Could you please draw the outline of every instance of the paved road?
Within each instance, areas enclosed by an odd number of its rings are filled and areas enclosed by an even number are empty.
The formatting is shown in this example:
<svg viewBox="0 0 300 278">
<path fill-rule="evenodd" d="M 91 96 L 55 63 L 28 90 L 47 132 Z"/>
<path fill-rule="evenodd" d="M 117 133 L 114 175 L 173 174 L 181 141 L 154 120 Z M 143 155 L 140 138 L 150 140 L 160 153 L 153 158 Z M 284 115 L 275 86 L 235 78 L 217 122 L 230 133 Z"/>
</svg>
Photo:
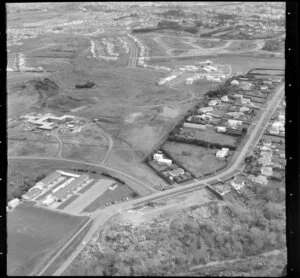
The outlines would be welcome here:
<svg viewBox="0 0 300 278">
<path fill-rule="evenodd" d="M 266 110 L 262 113 L 261 117 L 253 129 L 251 134 L 237 158 L 230 168 L 212 177 L 201 180 L 198 180 L 184 187 L 174 188 L 167 191 L 158 192 L 151 195 L 116 206 L 111 207 L 104 210 L 98 210 L 93 213 L 91 218 L 94 219 L 92 227 L 81 242 L 88 242 L 92 237 L 102 223 L 117 213 L 140 205 L 149 201 L 157 200 L 158 199 L 180 193 L 185 193 L 191 190 L 203 188 L 206 183 L 211 181 L 218 180 L 231 175 L 241 168 L 241 163 L 243 163 L 245 157 L 250 154 L 265 130 L 266 125 L 283 97 L 284 85 L 283 83 L 275 92 L 273 98 L 267 106 Z M 37 157 L 9 157 L 9 159 L 46 160 L 54 160 L 85 164 L 116 172 L 129 178 L 150 189 L 147 185 L 139 181 L 127 174 L 121 171 L 107 167 L 91 163 L 74 161 L 75 160 L 49 158 Z M 71 263 L 82 250 L 84 246 L 82 244 L 77 246 L 77 248 L 63 265 L 56 271 L 55 275 L 60 275 Z M 58 256 L 68 245 L 67 243 L 62 250 L 49 262 L 49 266 Z M 153 188 L 151 188 L 152 192 Z"/>
<path fill-rule="evenodd" d="M 127 68 L 135 68 L 137 63 L 138 49 L 138 48 L 135 44 L 130 38 L 126 37 L 126 40 L 130 47 L 130 57 L 129 62 Z"/>
<path fill-rule="evenodd" d="M 121 175 L 141 185 L 145 188 L 146 188 L 151 192 L 157 192 L 159 191 L 153 188 L 149 185 L 144 182 L 143 182 L 124 172 L 107 166 L 81 161 L 74 160 L 62 158 L 44 157 L 34 157 L 26 156 L 28 157 L 20 156 L 10 156 L 9 155 L 8 160 L 25 160 L 50 161 L 54 161 L 72 163 L 96 167 L 102 170 L 103 171 L 107 170 Z"/>
<path fill-rule="evenodd" d="M 57 132 L 53 132 L 49 134 L 54 137 L 55 137 L 59 144 L 58 149 L 56 156 L 58 157 L 62 157 L 63 143 Z"/>
<path fill-rule="evenodd" d="M 244 158 L 250 154 L 265 130 L 266 125 L 279 104 L 283 96 L 284 85 L 281 85 L 276 91 L 271 102 L 267 106 L 267 108 L 261 116 L 261 117 L 253 129 L 251 134 L 242 151 L 240 152 L 238 157 L 229 169 L 213 177 L 204 179 L 185 186 L 184 188 L 176 188 L 166 191 L 160 192 L 119 205 L 102 210 L 98 210 L 92 213 L 91 217 L 94 221 L 93 227 L 89 231 L 81 242 L 88 242 L 93 236 L 103 221 L 107 221 L 111 217 L 118 213 L 147 203 L 147 202 L 156 200 L 174 195 L 185 193 L 195 189 L 200 189 L 204 187 L 206 183 L 212 181 L 227 177 L 239 171 L 243 168 L 240 164 L 244 162 Z M 84 247 L 81 243 L 68 259 L 55 273 L 55 275 L 60 275 L 72 262 L 83 249 Z"/>
</svg>

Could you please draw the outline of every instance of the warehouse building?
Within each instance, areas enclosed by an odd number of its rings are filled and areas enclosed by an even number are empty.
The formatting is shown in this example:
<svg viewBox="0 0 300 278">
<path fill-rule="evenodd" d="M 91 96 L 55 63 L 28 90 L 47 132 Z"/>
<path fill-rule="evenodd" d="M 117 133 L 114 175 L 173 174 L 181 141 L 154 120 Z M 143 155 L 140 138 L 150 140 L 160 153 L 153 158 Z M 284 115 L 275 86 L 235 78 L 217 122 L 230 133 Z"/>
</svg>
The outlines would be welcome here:
<svg viewBox="0 0 300 278">
<path fill-rule="evenodd" d="M 60 200 L 67 196 L 70 193 L 76 188 L 79 186 L 89 178 L 87 175 L 81 175 L 81 176 L 65 186 L 59 190 L 53 193 L 54 198 L 58 200 Z"/>
<path fill-rule="evenodd" d="M 36 184 L 37 187 L 43 188 L 48 187 L 50 183 L 58 179 L 61 175 L 62 174 L 56 171 L 47 176 Z"/>
<path fill-rule="evenodd" d="M 26 194 L 22 195 L 22 198 L 26 200 L 32 199 L 41 193 L 41 189 L 39 188 L 34 187 L 30 189 Z"/>
<path fill-rule="evenodd" d="M 8 207 L 10 208 L 14 208 L 20 203 L 20 199 L 16 198 L 8 202 Z"/>
</svg>

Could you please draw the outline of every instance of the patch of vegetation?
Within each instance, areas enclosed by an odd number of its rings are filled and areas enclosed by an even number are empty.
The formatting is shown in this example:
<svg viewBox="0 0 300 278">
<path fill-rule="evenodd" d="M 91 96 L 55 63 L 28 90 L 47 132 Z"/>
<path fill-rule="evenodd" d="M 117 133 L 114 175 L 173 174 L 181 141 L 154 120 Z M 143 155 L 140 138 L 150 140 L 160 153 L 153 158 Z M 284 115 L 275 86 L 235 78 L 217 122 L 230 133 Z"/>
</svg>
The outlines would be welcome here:
<svg viewBox="0 0 300 278">
<path fill-rule="evenodd" d="M 77 89 L 87 88 L 91 88 L 95 86 L 95 83 L 93 82 L 88 81 L 84 84 L 78 84 L 74 87 Z"/>
</svg>

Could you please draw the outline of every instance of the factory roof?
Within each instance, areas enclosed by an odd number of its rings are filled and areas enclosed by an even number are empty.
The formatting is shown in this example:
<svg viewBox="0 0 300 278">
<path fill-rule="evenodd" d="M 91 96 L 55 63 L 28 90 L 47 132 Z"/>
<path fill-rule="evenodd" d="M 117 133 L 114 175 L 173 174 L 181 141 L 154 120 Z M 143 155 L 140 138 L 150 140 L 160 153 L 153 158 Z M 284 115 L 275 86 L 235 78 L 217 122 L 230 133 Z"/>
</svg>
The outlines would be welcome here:
<svg viewBox="0 0 300 278">
<path fill-rule="evenodd" d="M 39 183 L 40 183 L 47 185 L 48 184 L 55 179 L 61 176 L 62 175 L 58 172 L 56 171 L 47 176 L 43 179 L 38 182 Z"/>
<path fill-rule="evenodd" d="M 80 177 L 75 180 L 58 191 L 53 194 L 55 197 L 59 199 L 64 197 L 70 192 L 86 180 L 88 179 L 88 176 L 86 175 L 81 175 Z"/>
</svg>

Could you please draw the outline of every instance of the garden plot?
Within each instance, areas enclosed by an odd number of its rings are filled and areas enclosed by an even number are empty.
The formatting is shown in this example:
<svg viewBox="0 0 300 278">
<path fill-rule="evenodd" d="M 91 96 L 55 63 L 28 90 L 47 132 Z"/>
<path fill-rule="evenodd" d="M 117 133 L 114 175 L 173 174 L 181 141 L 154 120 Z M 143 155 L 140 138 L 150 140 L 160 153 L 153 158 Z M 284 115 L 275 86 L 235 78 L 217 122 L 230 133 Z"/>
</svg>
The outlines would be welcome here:
<svg viewBox="0 0 300 278">
<path fill-rule="evenodd" d="M 228 145 L 235 147 L 237 142 L 237 138 L 235 137 L 219 133 L 217 133 L 214 129 L 210 128 L 203 131 L 201 130 L 192 129 L 188 128 L 183 128 L 180 132 L 179 136 L 182 137 L 187 138 L 191 138 L 200 140 L 215 144 Z"/>
<path fill-rule="evenodd" d="M 200 177 L 206 174 L 213 173 L 217 170 L 227 165 L 227 162 L 224 160 L 220 160 L 216 159 L 216 150 L 201 147 L 188 144 L 167 141 L 162 147 L 162 150 L 166 150 L 169 153 L 178 161 L 195 175 L 196 178 Z"/>
</svg>

